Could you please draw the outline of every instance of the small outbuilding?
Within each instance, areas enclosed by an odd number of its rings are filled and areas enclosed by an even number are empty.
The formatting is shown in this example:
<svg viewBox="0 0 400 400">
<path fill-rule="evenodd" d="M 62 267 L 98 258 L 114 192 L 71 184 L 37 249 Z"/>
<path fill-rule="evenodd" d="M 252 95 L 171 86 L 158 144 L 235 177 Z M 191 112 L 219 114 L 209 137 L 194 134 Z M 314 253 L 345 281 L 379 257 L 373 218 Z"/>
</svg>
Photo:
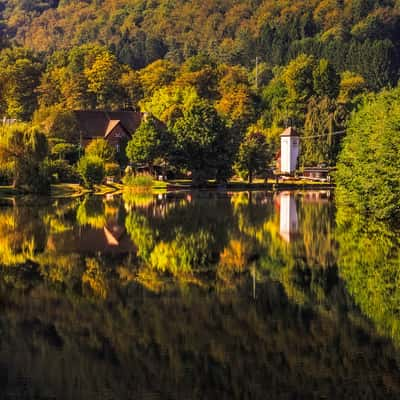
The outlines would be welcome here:
<svg viewBox="0 0 400 400">
<path fill-rule="evenodd" d="M 302 177 L 311 180 L 319 181 L 324 182 L 329 182 L 330 180 L 330 169 L 326 167 L 305 167 L 303 171 Z"/>
</svg>

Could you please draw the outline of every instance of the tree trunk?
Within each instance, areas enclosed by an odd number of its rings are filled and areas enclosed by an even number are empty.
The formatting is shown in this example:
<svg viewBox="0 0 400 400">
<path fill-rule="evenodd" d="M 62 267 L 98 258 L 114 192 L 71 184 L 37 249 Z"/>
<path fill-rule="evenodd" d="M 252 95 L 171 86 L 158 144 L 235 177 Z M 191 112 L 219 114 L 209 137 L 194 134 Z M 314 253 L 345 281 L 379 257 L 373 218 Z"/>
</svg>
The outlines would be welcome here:
<svg viewBox="0 0 400 400">
<path fill-rule="evenodd" d="M 254 171 L 250 170 L 248 172 L 248 182 L 250 185 L 253 181 L 253 172 Z"/>
</svg>

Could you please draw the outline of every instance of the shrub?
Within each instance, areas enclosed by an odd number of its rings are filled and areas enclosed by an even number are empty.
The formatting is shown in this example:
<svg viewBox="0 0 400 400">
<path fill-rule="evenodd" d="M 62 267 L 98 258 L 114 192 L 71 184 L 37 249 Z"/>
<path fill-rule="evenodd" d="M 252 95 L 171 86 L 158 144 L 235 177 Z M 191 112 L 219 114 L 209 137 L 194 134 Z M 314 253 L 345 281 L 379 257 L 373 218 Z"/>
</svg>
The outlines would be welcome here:
<svg viewBox="0 0 400 400">
<path fill-rule="evenodd" d="M 149 191 L 152 189 L 153 183 L 153 177 L 149 174 L 142 174 L 138 175 L 128 174 L 123 178 L 123 183 L 131 188 L 137 189 L 143 191 Z"/>
<path fill-rule="evenodd" d="M 102 159 L 96 156 L 85 156 L 80 159 L 77 165 L 77 170 L 82 179 L 85 186 L 89 188 L 92 188 L 94 184 L 100 184 L 103 180 L 105 176 L 105 172 L 104 163 Z"/>
<path fill-rule="evenodd" d="M 108 177 L 114 177 L 118 179 L 119 179 L 121 174 L 121 170 L 119 164 L 117 163 L 106 163 L 105 166 L 105 175 Z"/>
<path fill-rule="evenodd" d="M 79 148 L 77 145 L 69 143 L 64 142 L 54 143 L 51 149 L 51 155 L 54 160 L 60 159 L 69 161 L 69 162 L 73 163 L 77 161 L 79 157 Z"/>
<path fill-rule="evenodd" d="M 61 182 L 66 183 L 74 183 L 79 182 L 80 177 L 76 169 L 65 160 L 51 160 L 47 162 L 48 173 L 52 183 L 57 183 Z"/>
<path fill-rule="evenodd" d="M 104 162 L 114 162 L 116 154 L 115 148 L 110 145 L 105 139 L 93 139 L 88 145 L 85 150 L 85 155 L 89 157 L 96 157 L 100 158 Z"/>
</svg>

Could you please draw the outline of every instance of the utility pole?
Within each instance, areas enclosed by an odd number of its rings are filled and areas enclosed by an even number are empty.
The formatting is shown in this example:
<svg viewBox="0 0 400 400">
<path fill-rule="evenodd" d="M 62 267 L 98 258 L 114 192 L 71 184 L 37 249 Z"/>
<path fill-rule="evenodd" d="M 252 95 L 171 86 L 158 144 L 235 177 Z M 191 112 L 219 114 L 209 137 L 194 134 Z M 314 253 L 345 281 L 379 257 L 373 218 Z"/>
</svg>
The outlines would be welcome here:
<svg viewBox="0 0 400 400">
<path fill-rule="evenodd" d="M 253 264 L 252 272 L 253 284 L 253 298 L 255 301 L 256 297 L 256 277 L 255 264 Z"/>
<path fill-rule="evenodd" d="M 256 91 L 258 91 L 258 56 L 256 56 Z"/>
</svg>

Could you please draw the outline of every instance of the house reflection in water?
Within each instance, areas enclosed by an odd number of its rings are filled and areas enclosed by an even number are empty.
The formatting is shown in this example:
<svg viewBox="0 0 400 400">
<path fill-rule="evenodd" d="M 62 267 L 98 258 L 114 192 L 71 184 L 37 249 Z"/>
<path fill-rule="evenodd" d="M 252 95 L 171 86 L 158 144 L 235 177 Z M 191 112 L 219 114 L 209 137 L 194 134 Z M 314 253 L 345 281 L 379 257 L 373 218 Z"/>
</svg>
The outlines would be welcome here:
<svg viewBox="0 0 400 400">
<path fill-rule="evenodd" d="M 103 210 L 99 210 L 100 215 L 104 216 L 104 221 L 97 224 L 89 224 L 75 225 L 73 229 L 52 234 L 48 237 L 47 246 L 48 250 L 66 254 L 67 253 L 92 254 L 96 253 L 107 254 L 124 254 L 136 252 L 136 248 L 133 243 L 127 232 L 123 222 L 124 218 L 119 218 L 119 209 L 113 214 L 106 215 Z"/>
<path fill-rule="evenodd" d="M 298 220 L 297 207 L 295 198 L 295 194 L 292 192 L 282 192 L 277 196 L 279 196 L 280 218 L 280 235 L 286 242 L 290 243 L 295 239 L 298 234 L 299 225 Z"/>
<path fill-rule="evenodd" d="M 135 252 L 136 249 L 124 227 L 117 224 L 106 224 L 102 229 L 98 229 L 90 227 L 81 227 L 68 231 L 52 235 L 48 238 L 47 249 L 61 253 L 70 253 L 91 254 L 95 253 L 112 254 L 125 254 Z"/>
</svg>

